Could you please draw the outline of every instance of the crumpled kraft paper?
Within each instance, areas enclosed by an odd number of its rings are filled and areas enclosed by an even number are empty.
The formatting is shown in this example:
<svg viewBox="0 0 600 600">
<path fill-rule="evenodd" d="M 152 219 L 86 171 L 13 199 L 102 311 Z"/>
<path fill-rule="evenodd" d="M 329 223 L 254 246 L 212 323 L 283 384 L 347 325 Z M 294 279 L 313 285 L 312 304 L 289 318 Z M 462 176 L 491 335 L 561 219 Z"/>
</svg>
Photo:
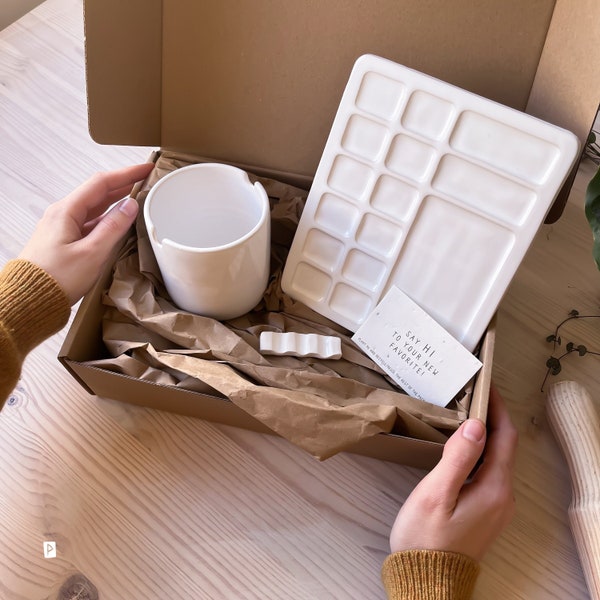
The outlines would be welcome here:
<svg viewBox="0 0 600 600">
<path fill-rule="evenodd" d="M 369 358 L 354 345 L 346 330 L 283 293 L 279 284 L 283 268 L 304 204 L 306 192 L 285 184 L 250 175 L 263 184 L 271 201 L 272 249 L 270 282 L 262 300 L 254 310 L 239 318 L 223 322 L 179 310 L 171 301 L 164 287 L 148 238 L 141 210 L 136 225 L 136 235 L 128 241 L 115 264 L 112 282 L 104 298 L 106 309 L 103 321 L 104 342 L 113 358 L 91 361 L 87 364 L 164 385 L 180 387 L 229 400 L 277 433 L 320 459 L 324 459 L 367 437 L 392 432 L 419 439 L 440 442 L 466 418 L 468 394 L 451 408 L 441 408 L 403 394 Z M 335 335 L 341 338 L 343 356 L 339 361 L 285 356 L 262 356 L 259 351 L 259 335 L 264 330 Z M 137 196 L 141 205 L 151 185 L 172 170 L 198 161 L 197 157 L 176 153 L 162 152 L 146 187 Z"/>
</svg>

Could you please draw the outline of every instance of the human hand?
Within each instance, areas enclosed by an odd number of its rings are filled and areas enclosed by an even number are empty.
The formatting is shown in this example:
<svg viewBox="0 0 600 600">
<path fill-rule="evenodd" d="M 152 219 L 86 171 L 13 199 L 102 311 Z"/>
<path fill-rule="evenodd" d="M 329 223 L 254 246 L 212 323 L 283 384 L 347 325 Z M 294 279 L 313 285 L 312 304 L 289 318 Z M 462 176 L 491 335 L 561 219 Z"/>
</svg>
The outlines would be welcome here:
<svg viewBox="0 0 600 600">
<path fill-rule="evenodd" d="M 27 260 L 47 271 L 60 285 L 71 304 L 77 302 L 92 286 L 98 277 L 112 249 L 133 223 L 138 211 L 137 202 L 131 198 L 126 198 L 107 211 L 112 204 L 128 195 L 136 182 L 145 178 L 152 169 L 152 164 L 146 163 L 107 172 L 96 174 L 64 198 L 48 207 L 27 244 L 18 257 Z"/>
<path fill-rule="evenodd" d="M 464 483 L 480 457 L 485 445 L 486 432 L 483 423 L 476 419 L 468 419 L 449 439 L 445 445 L 442 458 L 433 470 L 417 485 L 400 510 L 390 533 L 391 552 L 413 549 L 439 550 L 461 553 L 479 561 L 495 539 L 512 518 L 515 510 L 512 481 L 517 441 L 517 432 L 497 390 L 492 385 L 489 408 L 489 434 L 482 463 L 469 483 Z"/>
</svg>

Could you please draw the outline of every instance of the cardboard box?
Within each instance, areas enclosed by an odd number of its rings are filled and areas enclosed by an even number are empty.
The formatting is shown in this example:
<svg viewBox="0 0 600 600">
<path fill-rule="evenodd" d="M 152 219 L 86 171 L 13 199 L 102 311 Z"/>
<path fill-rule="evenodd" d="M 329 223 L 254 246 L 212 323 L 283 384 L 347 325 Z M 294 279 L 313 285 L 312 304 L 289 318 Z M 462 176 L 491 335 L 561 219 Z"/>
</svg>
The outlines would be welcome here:
<svg viewBox="0 0 600 600">
<path fill-rule="evenodd" d="M 91 136 L 100 143 L 161 146 L 245 167 L 254 172 L 307 189 L 318 163 L 347 78 L 357 57 L 367 52 L 377 54 L 574 131 L 583 142 L 596 114 L 598 99 L 589 92 L 588 81 L 600 76 L 594 39 L 586 37 L 588 23 L 600 21 L 600 6 L 593 0 L 581 1 L 576 14 L 566 0 L 453 2 L 451 11 L 443 0 L 383 0 L 376 2 L 273 3 L 260 0 L 250 3 L 198 3 L 193 0 L 129 0 L 85 0 L 88 98 Z M 101 338 L 101 294 L 111 274 L 110 269 L 83 301 L 60 352 L 60 360 L 90 393 L 259 431 L 268 429 L 231 403 L 219 398 L 144 382 L 82 364 L 106 355 Z M 357 444 L 350 451 L 430 469 L 441 456 L 442 444 L 383 434 Z M 476 379 L 470 415 L 485 418 L 491 374 L 494 332 L 492 325 L 485 336 L 480 357 L 485 366 Z M 562 208 L 560 197 L 552 211 L 556 217 Z M 569 183 L 561 193 L 565 199 Z"/>
</svg>

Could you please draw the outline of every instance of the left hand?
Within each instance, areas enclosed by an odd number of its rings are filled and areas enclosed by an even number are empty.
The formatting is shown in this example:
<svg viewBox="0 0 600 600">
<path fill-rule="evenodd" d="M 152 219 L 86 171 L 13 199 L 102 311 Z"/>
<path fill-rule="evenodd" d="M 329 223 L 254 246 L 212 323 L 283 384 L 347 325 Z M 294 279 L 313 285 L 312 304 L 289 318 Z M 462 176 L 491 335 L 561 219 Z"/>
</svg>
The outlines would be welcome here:
<svg viewBox="0 0 600 600">
<path fill-rule="evenodd" d="M 131 226 L 138 212 L 137 202 L 131 198 L 126 198 L 106 212 L 111 205 L 129 194 L 134 184 L 147 176 L 154 166 L 150 162 L 107 172 L 96 174 L 64 198 L 49 206 L 19 257 L 35 264 L 50 274 L 59 284 L 65 293 L 71 305 L 78 301 L 92 286 L 98 277 L 113 248 Z"/>
</svg>

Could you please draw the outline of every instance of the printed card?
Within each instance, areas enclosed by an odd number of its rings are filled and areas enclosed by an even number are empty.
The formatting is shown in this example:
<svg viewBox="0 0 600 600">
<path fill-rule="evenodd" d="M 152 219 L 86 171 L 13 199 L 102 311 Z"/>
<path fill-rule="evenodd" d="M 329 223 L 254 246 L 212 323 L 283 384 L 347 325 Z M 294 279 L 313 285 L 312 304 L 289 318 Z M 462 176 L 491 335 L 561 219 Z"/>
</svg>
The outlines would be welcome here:
<svg viewBox="0 0 600 600">
<path fill-rule="evenodd" d="M 397 383 L 407 394 L 439 406 L 446 406 L 481 367 L 482 363 L 453 337 L 438 323 L 397 287 L 392 287 L 352 337 L 353 341 Z"/>
</svg>

